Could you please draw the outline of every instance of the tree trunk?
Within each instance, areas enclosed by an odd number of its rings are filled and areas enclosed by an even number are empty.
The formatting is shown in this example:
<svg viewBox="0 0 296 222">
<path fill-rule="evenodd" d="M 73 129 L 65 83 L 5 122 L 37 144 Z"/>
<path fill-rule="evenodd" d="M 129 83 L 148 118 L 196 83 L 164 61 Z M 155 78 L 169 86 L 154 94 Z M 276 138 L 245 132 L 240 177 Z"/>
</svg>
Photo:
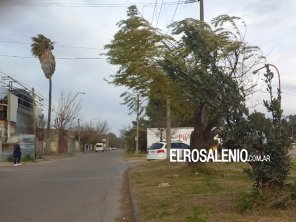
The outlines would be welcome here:
<svg viewBox="0 0 296 222">
<path fill-rule="evenodd" d="M 52 81 L 50 76 L 49 81 L 49 100 L 48 111 L 48 115 L 47 130 L 47 139 L 50 139 L 50 130 L 51 114 L 51 101 Z"/>
<path fill-rule="evenodd" d="M 137 99 L 136 103 L 137 107 L 136 110 L 137 108 L 137 112 L 136 116 L 137 114 L 136 121 L 136 146 L 135 153 L 138 154 L 139 152 L 139 95 L 137 95 Z"/>
<path fill-rule="evenodd" d="M 170 158 L 171 141 L 171 120 L 170 103 L 170 99 L 169 97 L 166 101 L 166 132 L 167 148 L 167 157 Z"/>
<path fill-rule="evenodd" d="M 194 129 L 190 136 L 190 148 L 191 150 L 196 149 L 200 150 L 203 149 L 209 150 L 209 148 L 213 146 L 215 143 L 214 137 L 216 136 L 216 130 L 213 130 L 212 123 L 209 118 L 207 118 L 206 108 L 202 107 L 201 109 L 197 109 L 195 112 Z M 192 162 L 187 164 L 192 165 L 195 164 Z"/>
<path fill-rule="evenodd" d="M 47 129 L 47 137 L 46 146 L 47 154 L 49 154 L 50 150 L 50 130 L 51 114 L 51 101 L 52 85 L 52 80 L 50 76 L 49 79 L 49 98 L 48 113 Z"/>
</svg>

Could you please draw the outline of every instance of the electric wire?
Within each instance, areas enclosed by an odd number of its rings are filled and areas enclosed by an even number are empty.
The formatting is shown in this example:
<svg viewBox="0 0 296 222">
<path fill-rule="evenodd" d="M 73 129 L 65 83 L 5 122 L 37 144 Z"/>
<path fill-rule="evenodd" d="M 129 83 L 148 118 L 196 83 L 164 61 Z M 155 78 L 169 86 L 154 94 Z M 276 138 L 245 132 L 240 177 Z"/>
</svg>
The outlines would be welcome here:
<svg viewBox="0 0 296 222">
<path fill-rule="evenodd" d="M 96 60 L 107 59 L 104 57 L 57 57 L 54 59 L 61 60 Z M 12 55 L 0 54 L 0 57 L 18 58 L 33 59 L 37 57 L 29 56 L 24 56 Z"/>
<path fill-rule="evenodd" d="M 161 13 L 163 5 L 164 0 L 162 0 L 160 8 L 159 13 L 157 20 L 156 27 L 157 27 Z"/>
<path fill-rule="evenodd" d="M 105 49 L 92 47 L 80 46 L 64 45 L 54 44 L 55 47 L 70 48 L 84 49 L 93 50 L 103 50 Z M 16 44 L 29 45 L 31 45 L 31 43 L 27 42 L 12 41 L 0 40 L 0 43 Z"/>
<path fill-rule="evenodd" d="M 12 88 L 13 89 L 18 92 L 22 95 L 27 96 L 28 94 L 30 95 L 32 95 L 32 90 L 25 84 L 19 81 L 7 74 L 0 70 L 1 79 L 0 82 L 2 83 L 1 88 L 3 88 L 3 86 L 8 89 L 10 87 L 9 82 L 11 82 L 17 84 L 17 86 L 14 86 L 14 84 L 11 84 Z M 44 98 L 39 92 L 35 90 L 35 92 L 36 102 L 45 108 L 48 109 L 48 106 L 45 102 L 44 104 L 45 99 Z M 20 100 L 24 100 L 23 98 L 19 98 Z M 23 94 L 25 93 L 24 92 L 29 93 L 27 94 Z M 24 101 L 27 102 L 29 101 Z M 23 90 L 20 90 L 21 89 Z"/>
<path fill-rule="evenodd" d="M 135 4 L 140 5 L 144 7 L 155 7 L 155 5 L 156 4 L 152 2 L 140 3 L 112 3 L 114 4 L 106 3 L 75 3 L 67 3 L 51 2 L 53 3 L 47 2 L 20 2 L 16 1 L 12 2 L 13 1 L 9 2 L 0 2 L 1 7 L 2 6 L 25 6 L 44 7 L 61 7 L 86 8 L 114 8 L 127 7 L 133 4 Z M 178 3 L 175 1 L 171 1 L 166 3 L 169 5 L 173 5 Z M 182 1 L 181 4 L 186 4 L 186 1 Z M 159 4 L 158 2 L 156 5 L 158 6 Z"/>
<path fill-rule="evenodd" d="M 171 23 L 172 24 L 174 20 L 174 18 L 176 14 L 178 7 L 180 3 L 180 0 L 179 0 L 177 4 L 172 18 Z"/>
<path fill-rule="evenodd" d="M 152 16 L 151 23 L 152 25 L 153 23 L 154 17 L 156 10 L 156 8 L 158 0 L 156 0 L 155 3 Z"/>
</svg>

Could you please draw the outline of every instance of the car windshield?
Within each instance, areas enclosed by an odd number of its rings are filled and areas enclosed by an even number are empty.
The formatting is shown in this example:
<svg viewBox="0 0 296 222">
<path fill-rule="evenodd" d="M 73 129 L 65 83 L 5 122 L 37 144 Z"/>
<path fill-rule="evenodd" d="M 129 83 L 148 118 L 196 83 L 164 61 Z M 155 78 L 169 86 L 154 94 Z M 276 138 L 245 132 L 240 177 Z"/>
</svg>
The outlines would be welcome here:
<svg viewBox="0 0 296 222">
<path fill-rule="evenodd" d="M 161 149 L 163 147 L 163 143 L 154 143 L 147 149 L 152 149 L 150 150 L 157 149 Z"/>
<path fill-rule="evenodd" d="M 175 142 L 171 143 L 171 148 L 176 149 L 190 149 L 189 145 L 186 144 L 181 142 Z"/>
</svg>

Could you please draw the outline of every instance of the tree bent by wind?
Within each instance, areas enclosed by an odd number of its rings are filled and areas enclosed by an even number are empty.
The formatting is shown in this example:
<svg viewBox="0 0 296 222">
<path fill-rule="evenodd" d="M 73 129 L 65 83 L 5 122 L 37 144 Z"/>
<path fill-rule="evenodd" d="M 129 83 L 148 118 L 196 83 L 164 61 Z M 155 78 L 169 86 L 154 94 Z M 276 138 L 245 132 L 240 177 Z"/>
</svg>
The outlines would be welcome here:
<svg viewBox="0 0 296 222">
<path fill-rule="evenodd" d="M 51 115 L 51 111 L 52 79 L 52 75 L 54 74 L 56 65 L 55 58 L 53 54 L 52 55 L 52 51 L 54 48 L 54 42 L 52 41 L 48 38 L 41 34 L 39 34 L 35 37 L 31 37 L 33 42 L 31 45 L 31 49 L 33 56 L 38 57 L 39 60 L 43 71 L 45 76 L 49 81 L 49 100 L 48 111 L 47 132 L 47 139 L 50 139 L 50 129 Z"/>
</svg>

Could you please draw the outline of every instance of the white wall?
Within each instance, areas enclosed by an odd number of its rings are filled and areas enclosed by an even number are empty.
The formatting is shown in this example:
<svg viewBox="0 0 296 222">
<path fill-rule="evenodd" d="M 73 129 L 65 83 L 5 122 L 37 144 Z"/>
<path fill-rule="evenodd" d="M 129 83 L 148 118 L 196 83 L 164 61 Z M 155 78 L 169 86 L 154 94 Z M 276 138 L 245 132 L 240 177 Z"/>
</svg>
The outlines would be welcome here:
<svg viewBox="0 0 296 222">
<path fill-rule="evenodd" d="M 10 105 L 10 121 L 15 122 L 17 121 L 17 115 L 18 101 L 18 97 L 10 93 L 10 104 L 7 105 Z"/>
<path fill-rule="evenodd" d="M 177 140 L 181 141 L 189 145 L 190 145 L 190 135 L 194 128 L 192 127 L 179 127 L 175 128 L 172 128 L 171 131 L 171 139 L 172 141 Z M 157 128 L 147 128 L 147 145 L 148 147 L 152 145 L 154 143 L 160 141 L 160 130 Z M 163 136 L 163 140 L 166 140 L 166 132 L 165 127 L 162 134 Z"/>
</svg>

